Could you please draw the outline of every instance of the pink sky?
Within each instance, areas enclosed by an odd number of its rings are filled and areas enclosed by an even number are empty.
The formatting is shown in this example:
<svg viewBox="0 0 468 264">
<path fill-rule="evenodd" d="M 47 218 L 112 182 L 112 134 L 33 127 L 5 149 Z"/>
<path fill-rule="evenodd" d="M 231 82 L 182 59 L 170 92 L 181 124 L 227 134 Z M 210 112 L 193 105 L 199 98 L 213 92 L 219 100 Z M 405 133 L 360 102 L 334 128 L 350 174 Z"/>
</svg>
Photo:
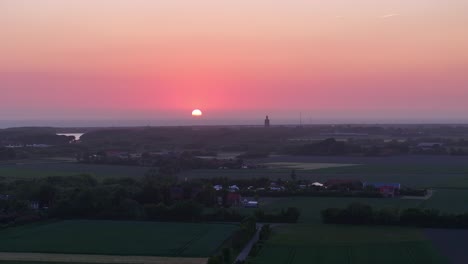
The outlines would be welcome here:
<svg viewBox="0 0 468 264">
<path fill-rule="evenodd" d="M 111 118 L 148 119 L 188 118 L 193 107 L 203 109 L 207 119 L 224 117 L 242 119 L 262 118 L 266 113 L 282 119 L 297 118 L 299 111 L 313 120 L 337 119 L 353 121 L 418 120 L 468 120 L 468 2 L 464 0 L 364 0 L 296 1 L 262 0 L 253 1 L 177 0 L 166 1 L 134 0 L 66 0 L 1 0 L 0 8 L 0 119 L 107 119 Z"/>
</svg>

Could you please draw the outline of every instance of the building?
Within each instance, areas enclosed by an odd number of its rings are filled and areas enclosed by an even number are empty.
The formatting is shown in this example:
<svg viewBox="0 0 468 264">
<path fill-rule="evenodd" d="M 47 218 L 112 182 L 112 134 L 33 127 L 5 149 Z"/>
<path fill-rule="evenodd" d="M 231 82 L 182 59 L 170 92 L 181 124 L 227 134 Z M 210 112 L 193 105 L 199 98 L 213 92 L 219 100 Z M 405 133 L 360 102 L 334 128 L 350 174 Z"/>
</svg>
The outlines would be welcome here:
<svg viewBox="0 0 468 264">
<path fill-rule="evenodd" d="M 265 121 L 264 120 L 264 125 L 266 128 L 270 127 L 270 120 L 268 115 L 267 114 Z"/>
<path fill-rule="evenodd" d="M 259 207 L 258 202 L 259 201 L 248 201 L 244 203 L 244 207 L 247 208 L 257 208 Z"/>
<path fill-rule="evenodd" d="M 378 190 L 384 197 L 394 197 L 400 194 L 401 184 L 399 183 L 373 183 L 365 182 L 364 184 L 364 188 L 374 188 Z"/>
<path fill-rule="evenodd" d="M 225 204 L 229 206 L 237 206 L 241 205 L 241 198 L 242 198 L 240 194 L 238 193 L 232 192 L 228 192 L 226 196 L 226 202 Z"/>
</svg>

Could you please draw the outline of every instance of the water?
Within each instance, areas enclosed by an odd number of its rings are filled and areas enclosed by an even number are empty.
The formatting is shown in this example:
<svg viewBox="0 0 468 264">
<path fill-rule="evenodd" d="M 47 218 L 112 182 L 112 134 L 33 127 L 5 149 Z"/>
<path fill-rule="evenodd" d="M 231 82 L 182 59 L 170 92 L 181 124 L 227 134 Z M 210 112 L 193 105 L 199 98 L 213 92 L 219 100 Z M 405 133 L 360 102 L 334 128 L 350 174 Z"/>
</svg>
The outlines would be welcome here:
<svg viewBox="0 0 468 264">
<path fill-rule="evenodd" d="M 75 137 L 75 140 L 80 140 L 81 136 L 85 135 L 83 134 L 85 133 L 57 133 L 57 135 L 62 136 L 60 135 L 67 136 L 71 136 Z"/>
</svg>

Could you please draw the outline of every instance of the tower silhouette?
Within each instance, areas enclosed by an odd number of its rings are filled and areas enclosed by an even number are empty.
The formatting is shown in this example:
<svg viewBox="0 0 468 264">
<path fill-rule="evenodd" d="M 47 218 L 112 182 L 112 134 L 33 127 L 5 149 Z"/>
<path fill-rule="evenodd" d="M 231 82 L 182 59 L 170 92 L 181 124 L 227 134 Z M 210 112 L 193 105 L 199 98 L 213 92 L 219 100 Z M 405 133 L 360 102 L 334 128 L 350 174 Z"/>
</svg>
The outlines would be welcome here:
<svg viewBox="0 0 468 264">
<path fill-rule="evenodd" d="M 268 115 L 267 115 L 264 122 L 264 126 L 267 128 L 270 127 L 270 120 Z"/>
</svg>

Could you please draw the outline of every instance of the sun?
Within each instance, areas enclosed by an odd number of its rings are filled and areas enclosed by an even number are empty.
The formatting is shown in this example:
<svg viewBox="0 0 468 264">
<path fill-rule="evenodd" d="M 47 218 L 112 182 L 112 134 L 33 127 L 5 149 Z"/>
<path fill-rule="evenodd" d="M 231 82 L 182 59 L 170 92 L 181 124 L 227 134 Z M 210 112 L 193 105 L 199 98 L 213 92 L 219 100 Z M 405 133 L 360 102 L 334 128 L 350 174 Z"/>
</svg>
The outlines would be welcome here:
<svg viewBox="0 0 468 264">
<path fill-rule="evenodd" d="M 197 109 L 196 109 L 192 111 L 192 116 L 195 117 L 201 117 L 203 114 L 201 110 Z"/>
</svg>

